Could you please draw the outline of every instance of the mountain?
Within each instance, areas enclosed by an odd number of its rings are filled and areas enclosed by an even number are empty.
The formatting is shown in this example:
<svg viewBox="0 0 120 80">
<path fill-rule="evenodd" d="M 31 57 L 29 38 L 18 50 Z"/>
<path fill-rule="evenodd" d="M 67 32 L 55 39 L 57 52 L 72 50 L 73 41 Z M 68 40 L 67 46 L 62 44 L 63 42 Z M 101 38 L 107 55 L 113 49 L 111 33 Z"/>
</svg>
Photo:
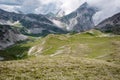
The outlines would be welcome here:
<svg viewBox="0 0 120 80">
<path fill-rule="evenodd" d="M 0 24 L 4 24 L 7 25 L 5 24 L 9 25 L 13 25 L 13 23 L 17 22 L 15 21 L 19 22 L 20 25 L 24 27 L 21 29 L 22 33 L 29 35 L 36 35 L 41 36 L 46 35 L 52 33 L 64 33 L 66 32 L 56 26 L 57 25 L 53 24 L 54 23 L 50 21 L 46 16 L 42 15 L 38 14 L 40 15 L 34 14 L 19 14 L 11 12 L 3 11 L 5 10 L 0 10 Z"/>
<path fill-rule="evenodd" d="M 106 19 L 96 26 L 96 28 L 104 32 L 110 32 L 116 34 L 120 34 L 120 13 L 114 15 L 113 16 Z"/>
<path fill-rule="evenodd" d="M 53 13 L 51 12 L 45 15 L 47 18 L 53 19 L 56 15 Z"/>
<path fill-rule="evenodd" d="M 17 29 L 10 27 L 12 26 L 6 25 L 0 25 L 0 50 L 12 45 L 19 41 L 22 41 L 27 39 L 27 37 L 21 34 L 20 33 Z"/>
<path fill-rule="evenodd" d="M 92 18 L 95 13 L 96 13 L 96 9 L 90 6 L 86 3 L 85 3 L 82 5 L 77 9 L 71 13 L 62 17 L 53 16 L 55 15 L 51 13 L 50 13 L 46 15 L 36 14 L 22 14 L 22 13 L 20 14 L 11 12 L 3 11 L 5 10 L 0 10 L 0 24 L 4 24 L 16 26 L 17 25 L 14 25 L 15 22 L 19 22 L 19 26 L 21 26 L 23 27 L 19 30 L 24 34 L 29 35 L 40 36 L 44 36 L 48 34 L 55 33 L 53 34 L 66 33 L 68 31 L 82 32 L 88 30 L 92 29 L 94 27 L 94 23 Z M 62 10 L 62 13 L 58 12 L 58 14 L 62 14 L 64 13 Z"/>
<path fill-rule="evenodd" d="M 27 32 L 25 33 L 29 34 L 33 34 L 41 36 L 40 35 L 42 36 L 53 33 L 56 34 L 61 33 L 65 33 L 65 31 L 64 31 L 56 26 L 56 25 L 43 15 L 38 14 L 40 15 L 34 14 L 27 14 L 27 16 L 26 14 L 22 20 L 20 20 L 20 23 L 24 26 L 25 26 L 26 29 L 27 27 Z"/>
<path fill-rule="evenodd" d="M 96 13 L 96 9 L 90 6 L 85 2 L 84 4 L 83 4 L 77 9 L 71 13 L 65 16 L 63 16 L 60 20 L 59 18 L 59 22 L 54 20 L 53 22 L 57 23 L 59 27 L 60 23 L 63 29 L 64 28 L 69 31 L 81 32 L 92 29 L 94 27 L 94 23 L 92 18 L 95 13 Z"/>
<path fill-rule="evenodd" d="M 92 29 L 94 26 L 93 20 L 92 22 L 92 17 L 95 12 L 95 9 L 91 7 L 86 3 L 85 2 L 82 6 L 72 13 L 68 15 L 61 17 L 54 17 L 57 16 L 51 13 L 47 15 L 35 14 L 25 14 L 21 13 L 21 14 L 7 12 L 2 10 L 0 10 L 0 80 L 120 80 L 120 35 L 108 34 L 101 32 L 104 29 L 113 31 L 113 33 L 120 33 L 119 29 L 120 19 L 119 14 L 116 15 L 107 19 L 98 25 L 97 28 L 100 30 Z M 67 33 L 64 30 L 79 32 L 82 32 L 80 33 L 75 33 L 77 34 L 72 33 L 64 34 L 49 34 L 52 33 Z M 48 35 L 41 38 L 41 37 L 27 37 L 22 34 L 39 36 Z M 112 26 L 113 27 L 107 28 L 106 29 L 106 25 Z M 14 44 L 17 43 L 16 45 L 12 46 L 10 46 Z M 24 42 L 20 42 L 24 40 L 27 40 Z M 84 32 L 81 31 L 86 31 Z"/>
</svg>

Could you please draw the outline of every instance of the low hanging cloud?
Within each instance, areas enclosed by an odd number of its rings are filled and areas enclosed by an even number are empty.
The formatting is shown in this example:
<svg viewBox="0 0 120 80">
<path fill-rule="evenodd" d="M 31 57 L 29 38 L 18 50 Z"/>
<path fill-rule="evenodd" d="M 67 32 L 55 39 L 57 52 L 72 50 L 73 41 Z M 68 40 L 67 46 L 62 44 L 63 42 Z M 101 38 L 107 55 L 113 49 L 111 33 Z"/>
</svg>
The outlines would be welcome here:
<svg viewBox="0 0 120 80">
<path fill-rule="evenodd" d="M 115 14 L 120 12 L 120 0 L 95 0 L 97 1 L 93 0 L 87 0 L 88 3 L 92 6 L 96 7 L 100 9 L 93 17 L 95 25 L 96 24 L 97 24 L 106 18 L 110 17 Z"/>
<path fill-rule="evenodd" d="M 85 2 L 88 2 L 88 4 L 97 8 L 99 8 L 99 10 L 93 17 L 95 24 L 97 24 L 106 18 L 107 18 L 119 12 L 120 12 L 120 0 L 8 0 L 10 1 L 6 0 L 0 0 L 0 8 L 8 11 L 14 11 L 14 12 L 18 11 L 22 11 L 24 13 L 31 13 L 42 14 L 46 14 L 50 12 L 51 12 L 55 13 L 61 9 L 61 10 L 65 11 L 66 14 L 68 14 L 75 10 L 82 4 Z"/>
</svg>

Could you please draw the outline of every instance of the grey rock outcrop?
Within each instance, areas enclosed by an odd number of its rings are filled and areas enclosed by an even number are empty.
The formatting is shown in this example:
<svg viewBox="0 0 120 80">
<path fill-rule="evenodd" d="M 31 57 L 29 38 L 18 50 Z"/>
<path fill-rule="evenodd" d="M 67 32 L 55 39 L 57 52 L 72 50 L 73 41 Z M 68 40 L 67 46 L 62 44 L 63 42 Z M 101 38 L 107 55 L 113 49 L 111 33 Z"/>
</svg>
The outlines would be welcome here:
<svg viewBox="0 0 120 80">
<path fill-rule="evenodd" d="M 27 39 L 27 37 L 21 34 L 20 33 L 17 29 L 15 29 L 8 25 L 0 25 L 0 50 L 10 46 L 14 44 L 19 41 L 22 41 Z"/>
<path fill-rule="evenodd" d="M 115 15 L 113 15 L 113 16 L 106 19 L 96 26 L 96 28 L 104 32 L 107 32 L 116 34 L 120 34 L 120 13 L 119 13 Z"/>
<path fill-rule="evenodd" d="M 60 20 L 62 22 L 63 22 L 67 29 L 68 30 L 70 31 L 81 32 L 92 29 L 94 26 L 93 18 L 92 18 L 95 13 L 96 13 L 96 9 L 90 6 L 86 3 L 83 4 L 77 9 L 73 12 L 67 15 L 62 17 Z"/>
</svg>

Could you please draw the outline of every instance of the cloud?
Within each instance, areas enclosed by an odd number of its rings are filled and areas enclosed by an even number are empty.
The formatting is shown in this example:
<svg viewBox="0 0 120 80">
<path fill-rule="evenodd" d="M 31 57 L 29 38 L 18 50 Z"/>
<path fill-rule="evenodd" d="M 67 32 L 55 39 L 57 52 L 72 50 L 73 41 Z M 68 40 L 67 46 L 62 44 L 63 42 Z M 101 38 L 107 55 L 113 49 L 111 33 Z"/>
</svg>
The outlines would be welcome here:
<svg viewBox="0 0 120 80">
<path fill-rule="evenodd" d="M 8 0 L 10 1 L 6 0 L 0 0 L 0 4 L 9 5 L 20 5 L 25 1 L 23 0 Z"/>
<path fill-rule="evenodd" d="M 93 17 L 95 24 L 97 24 L 106 18 L 107 18 L 119 12 L 120 12 L 120 0 L 8 0 L 10 1 L 6 0 L 0 0 L 0 8 L 10 11 L 22 11 L 24 13 L 33 13 L 42 14 L 46 14 L 50 12 L 56 13 L 58 10 L 63 9 L 61 10 L 65 11 L 66 14 L 68 14 L 76 9 L 82 4 L 85 2 L 88 2 L 89 5 L 96 7 L 100 9 L 100 11 L 96 13 Z"/>
<path fill-rule="evenodd" d="M 39 0 L 24 0 L 24 1 L 21 6 L 22 7 L 18 8 L 18 10 L 23 12 L 24 13 L 34 13 L 36 8 L 38 8 L 41 4 Z"/>
<path fill-rule="evenodd" d="M 88 3 L 92 6 L 96 7 L 100 9 L 100 11 L 98 11 L 93 17 L 95 25 L 96 24 L 100 23 L 100 22 L 106 18 L 110 17 L 115 14 L 120 12 L 120 0 L 95 0 L 97 1 L 93 0 L 87 0 Z"/>
<path fill-rule="evenodd" d="M 16 6 L 8 5 L 1 4 L 0 7 L 1 9 L 11 12 L 16 12 L 17 14 L 16 8 L 20 8 L 20 6 Z"/>
<path fill-rule="evenodd" d="M 47 0 L 44 2 L 41 1 L 40 4 L 41 2 L 41 6 L 39 6 L 39 7 L 35 9 L 35 13 L 37 13 L 46 14 L 51 12 L 56 13 L 60 8 L 62 4 L 60 1 L 54 0 Z"/>
</svg>

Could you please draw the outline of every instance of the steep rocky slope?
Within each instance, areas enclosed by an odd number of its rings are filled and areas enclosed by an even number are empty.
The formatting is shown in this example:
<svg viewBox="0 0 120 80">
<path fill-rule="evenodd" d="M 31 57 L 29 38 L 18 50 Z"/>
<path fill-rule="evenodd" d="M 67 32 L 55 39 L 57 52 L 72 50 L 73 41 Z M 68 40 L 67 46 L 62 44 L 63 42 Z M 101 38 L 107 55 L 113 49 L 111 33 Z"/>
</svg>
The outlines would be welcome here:
<svg viewBox="0 0 120 80">
<path fill-rule="evenodd" d="M 22 41 L 27 39 L 27 37 L 21 34 L 20 33 L 17 29 L 15 29 L 8 25 L 0 25 L 0 49 L 3 49 L 14 44 L 15 43 L 19 41 Z"/>
<path fill-rule="evenodd" d="M 116 14 L 111 17 L 110 17 L 103 21 L 99 24 L 95 27 L 102 31 L 105 32 L 110 32 L 116 34 L 120 34 L 120 13 L 119 13 L 117 14 Z"/>
<path fill-rule="evenodd" d="M 57 24 L 58 24 L 58 26 L 62 27 L 62 28 L 67 30 L 70 31 L 81 32 L 92 29 L 94 27 L 94 23 L 92 18 L 94 14 L 95 14 L 97 10 L 94 8 L 90 6 L 86 3 L 83 4 L 77 9 L 71 13 L 65 16 L 63 16 L 60 20 L 59 18 L 57 22 L 57 19 L 52 21 Z"/>
<path fill-rule="evenodd" d="M 36 35 L 41 36 L 46 35 L 52 33 L 64 33 L 66 32 L 61 29 L 57 27 L 55 27 L 57 26 L 52 23 L 54 22 L 52 22 L 47 18 L 43 15 L 38 14 L 40 15 L 34 14 L 25 14 L 27 15 L 23 14 L 19 14 L 10 12 L 3 11 L 5 10 L 0 10 L 0 23 L 4 25 L 5 24 L 9 25 L 13 25 L 13 23 L 17 21 L 18 22 L 22 25 L 20 26 L 23 26 L 22 31 L 21 29 L 22 33 L 30 35 Z"/>
</svg>

